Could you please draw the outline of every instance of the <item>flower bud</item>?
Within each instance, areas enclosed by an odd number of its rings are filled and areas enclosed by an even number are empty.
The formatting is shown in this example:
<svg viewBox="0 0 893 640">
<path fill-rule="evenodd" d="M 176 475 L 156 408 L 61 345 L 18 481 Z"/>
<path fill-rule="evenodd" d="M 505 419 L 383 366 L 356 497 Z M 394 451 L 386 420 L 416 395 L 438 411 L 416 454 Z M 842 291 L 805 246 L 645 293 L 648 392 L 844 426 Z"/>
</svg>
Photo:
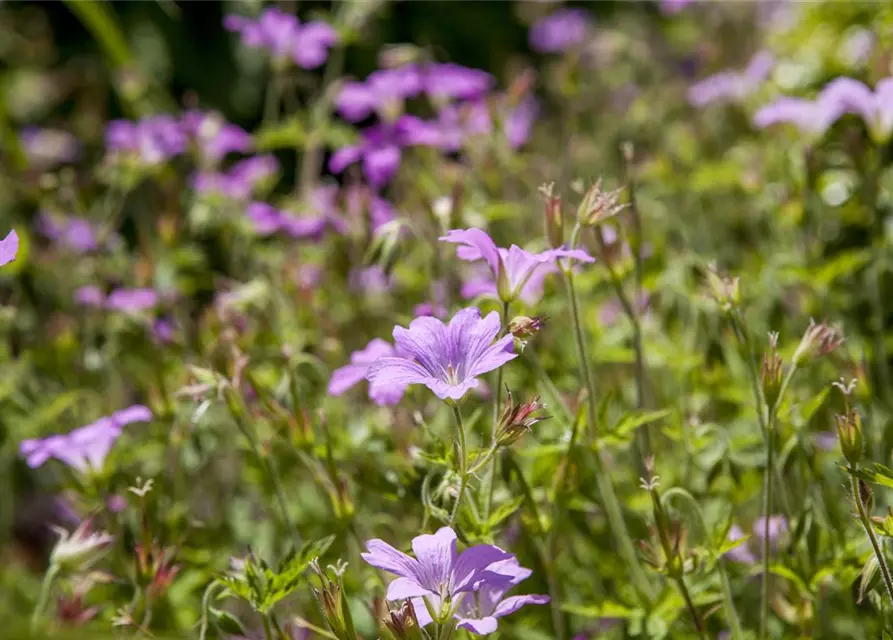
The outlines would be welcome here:
<svg viewBox="0 0 893 640">
<path fill-rule="evenodd" d="M 812 319 L 793 357 L 794 366 L 804 366 L 823 356 L 828 354 L 840 346 L 844 341 L 844 337 L 840 331 L 823 323 L 815 323 Z"/>
<path fill-rule="evenodd" d="M 327 623 L 334 634 L 340 640 L 356 640 L 357 636 L 354 630 L 352 619 L 344 597 L 341 576 L 346 564 L 342 563 L 334 569 L 336 580 L 332 579 L 327 572 L 320 567 L 317 560 L 313 560 L 310 564 L 311 569 L 318 575 L 321 587 L 313 590 Z M 329 570 L 333 569 L 330 565 Z"/>
<path fill-rule="evenodd" d="M 732 278 L 720 275 L 715 264 L 711 263 L 708 267 L 707 272 L 707 278 L 710 295 L 714 300 L 723 312 L 728 313 L 739 306 L 741 301 L 741 295 L 738 277 Z"/>
<path fill-rule="evenodd" d="M 547 319 L 543 316 L 529 317 L 525 316 L 517 316 L 510 321 L 508 325 L 508 330 L 515 338 L 522 339 L 528 339 L 534 337 L 544 325 Z"/>
<path fill-rule="evenodd" d="M 413 605 L 409 601 L 405 601 L 399 610 L 391 610 L 388 615 L 383 621 L 386 628 L 396 640 L 422 640 L 421 627 L 418 621 Z"/>
<path fill-rule="evenodd" d="M 777 402 L 781 389 L 783 373 L 783 362 L 781 357 L 777 352 L 777 345 L 778 333 L 770 333 L 770 349 L 764 354 L 760 371 L 760 377 L 763 394 L 768 406 L 773 407 Z"/>
<path fill-rule="evenodd" d="M 838 436 L 842 452 L 846 460 L 852 465 L 856 465 L 860 462 L 863 452 L 863 437 L 861 419 L 859 413 L 854 410 L 844 415 L 835 415 L 835 419 Z"/>
<path fill-rule="evenodd" d="M 596 226 L 605 220 L 614 216 L 626 208 L 629 204 L 620 202 L 623 187 L 612 191 L 606 191 L 602 189 L 602 181 L 600 179 L 587 190 L 577 212 L 578 218 L 583 225 Z"/>
<path fill-rule="evenodd" d="M 501 255 L 498 255 L 497 295 L 502 302 L 507 303 L 511 303 L 514 299 L 518 292 L 512 288 L 512 285 L 509 279 L 507 271 Z"/>
<path fill-rule="evenodd" d="M 515 404 L 511 392 L 507 390 L 507 396 L 497 428 L 497 443 L 501 446 L 509 446 L 519 439 L 526 432 L 531 431 L 535 424 L 547 418 L 547 417 L 533 415 L 545 407 L 536 396 L 526 403 Z"/>
<path fill-rule="evenodd" d="M 76 571 L 85 569 L 103 556 L 114 539 L 111 535 L 105 532 L 90 532 L 90 521 L 84 521 L 72 534 L 60 527 L 51 527 L 60 537 L 51 553 L 49 565 L 58 567 L 59 569 Z"/>
<path fill-rule="evenodd" d="M 546 236 L 552 248 L 558 248 L 563 246 L 564 242 L 564 221 L 561 196 L 553 194 L 554 184 L 550 183 L 539 188 L 545 199 L 545 220 Z"/>
</svg>

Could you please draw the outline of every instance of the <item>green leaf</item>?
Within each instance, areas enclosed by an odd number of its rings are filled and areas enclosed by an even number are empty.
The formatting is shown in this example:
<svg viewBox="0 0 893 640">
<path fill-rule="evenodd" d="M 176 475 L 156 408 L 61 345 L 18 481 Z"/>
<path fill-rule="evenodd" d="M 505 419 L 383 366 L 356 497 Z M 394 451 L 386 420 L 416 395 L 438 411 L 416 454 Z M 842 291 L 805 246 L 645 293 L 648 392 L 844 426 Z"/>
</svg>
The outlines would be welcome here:
<svg viewBox="0 0 893 640">
<path fill-rule="evenodd" d="M 261 128 L 255 135 L 255 145 L 258 151 L 272 151 L 280 149 L 301 147 L 306 143 L 307 133 L 305 124 L 299 119 L 295 117 L 278 124 Z"/>
<path fill-rule="evenodd" d="M 232 614 L 226 611 L 217 609 L 209 606 L 209 610 L 212 615 L 215 626 L 222 632 L 226 634 L 242 637 L 246 636 L 246 632 L 242 624 L 238 618 Z"/>
<path fill-rule="evenodd" d="M 591 605 L 584 605 L 568 604 L 562 605 L 561 609 L 567 613 L 581 617 L 597 619 L 606 618 L 631 619 L 638 618 L 644 616 L 644 612 L 642 609 L 629 607 L 621 603 L 610 601 L 606 601 L 599 604 Z"/>
<path fill-rule="evenodd" d="M 880 463 L 874 463 L 871 468 L 860 467 L 857 471 L 858 477 L 868 482 L 891 488 L 893 488 L 893 470 Z"/>
<path fill-rule="evenodd" d="M 830 392 L 830 387 L 825 387 L 822 391 L 801 406 L 799 412 L 800 417 L 804 424 L 807 424 L 821 407 Z"/>
<path fill-rule="evenodd" d="M 638 411 L 625 414 L 612 429 L 610 429 L 606 435 L 622 440 L 628 439 L 637 429 L 643 426 L 662 419 L 674 412 L 670 409 L 655 411 Z"/>
<path fill-rule="evenodd" d="M 488 526 L 492 528 L 496 527 L 520 508 L 524 501 L 524 496 L 520 496 L 510 501 L 502 504 L 490 515 L 488 522 Z"/>
<path fill-rule="evenodd" d="M 721 556 L 728 552 L 733 550 L 744 544 L 750 538 L 749 534 L 735 540 L 730 540 L 727 538 L 714 549 L 717 556 Z"/>
<path fill-rule="evenodd" d="M 860 604 L 871 586 L 875 581 L 879 567 L 876 554 L 870 554 L 862 570 L 859 584 L 857 604 Z"/>
</svg>

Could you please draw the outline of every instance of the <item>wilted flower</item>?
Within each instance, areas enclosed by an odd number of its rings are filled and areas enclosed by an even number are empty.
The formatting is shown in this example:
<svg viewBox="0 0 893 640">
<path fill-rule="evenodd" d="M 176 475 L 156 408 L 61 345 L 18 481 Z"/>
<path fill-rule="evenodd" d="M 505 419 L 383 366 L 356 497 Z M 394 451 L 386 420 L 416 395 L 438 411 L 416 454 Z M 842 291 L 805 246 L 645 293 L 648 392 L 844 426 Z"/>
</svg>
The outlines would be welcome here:
<svg viewBox="0 0 893 640">
<path fill-rule="evenodd" d="M 808 364 L 819 358 L 828 354 L 844 343 L 844 337 L 840 331 L 823 323 L 816 323 L 811 318 L 810 323 L 792 359 L 794 365 L 800 367 Z"/>
<path fill-rule="evenodd" d="M 600 179 L 586 191 L 583 199 L 578 208 L 577 215 L 582 224 L 594 226 L 616 215 L 626 208 L 628 203 L 619 202 L 624 188 L 619 188 L 612 191 L 605 191 L 602 187 L 602 180 Z"/>
<path fill-rule="evenodd" d="M 52 526 L 53 530 L 59 535 L 59 539 L 54 547 L 50 557 L 50 565 L 63 570 L 82 570 L 93 564 L 106 552 L 109 545 L 114 541 L 114 537 L 105 532 L 90 532 L 90 521 L 85 521 L 71 534 L 66 530 L 60 527 Z"/>
<path fill-rule="evenodd" d="M 707 269 L 707 277 L 710 295 L 720 308 L 724 312 L 728 313 L 737 308 L 741 301 L 739 277 L 732 278 L 720 275 L 715 264 L 711 263 Z"/>
<path fill-rule="evenodd" d="M 558 9 L 550 15 L 537 21 L 531 28 L 529 32 L 529 43 L 534 50 L 541 53 L 551 53 L 562 52 L 584 43 L 592 21 L 589 13 L 579 9 Z"/>
<path fill-rule="evenodd" d="M 471 261 L 484 260 L 489 267 L 496 282 L 498 295 L 502 301 L 512 301 L 518 297 L 527 283 L 538 270 L 554 266 L 560 259 L 564 258 L 586 262 L 594 262 L 593 258 L 581 250 L 554 249 L 535 254 L 526 251 L 514 245 L 507 249 L 497 247 L 491 238 L 481 229 L 449 230 L 447 235 L 439 238 L 443 241 L 458 244 L 457 254 L 460 259 Z"/>
<path fill-rule="evenodd" d="M 545 202 L 545 213 L 544 215 L 546 234 L 550 244 L 554 248 L 558 248 L 564 245 L 564 215 L 561 195 L 554 193 L 554 183 L 549 183 L 541 186 L 538 190 L 543 194 Z"/>
<path fill-rule="evenodd" d="M 15 230 L 12 230 L 0 243 L 0 266 L 5 265 L 15 260 L 19 246 L 19 239 Z"/>
<path fill-rule="evenodd" d="M 372 566 L 399 576 L 388 585 L 386 596 L 387 600 L 420 599 L 422 606 L 416 606 L 416 615 L 420 616 L 420 608 L 427 612 L 426 603 L 440 620 L 445 620 L 450 616 L 458 598 L 463 594 L 477 590 L 484 581 L 507 588 L 512 578 L 490 571 L 489 567 L 494 563 L 514 557 L 497 547 L 490 545 L 479 545 L 468 548 L 460 554 L 456 550 L 456 534 L 450 527 L 443 527 L 434 534 L 426 534 L 415 537 L 411 543 L 416 558 L 411 557 L 379 539 L 369 540 L 366 544 L 367 552 L 362 554 L 363 559 Z"/>
<path fill-rule="evenodd" d="M 478 387 L 477 376 L 498 368 L 517 356 L 513 352 L 513 338 L 510 334 L 496 340 L 501 324 L 498 312 L 492 312 L 482 320 L 479 309 L 471 307 L 458 312 L 448 324 L 429 316 L 413 319 L 408 329 L 396 326 L 393 333 L 398 354 L 391 356 L 379 357 L 369 368 L 365 376 L 373 384 L 424 384 L 443 400 L 460 400 L 468 390 Z"/>
<path fill-rule="evenodd" d="M 152 413 L 146 406 L 135 405 L 63 435 L 53 435 L 43 439 L 27 439 L 20 443 L 20 454 L 26 458 L 27 465 L 35 469 L 44 464 L 49 458 L 54 457 L 80 472 L 101 471 L 104 461 L 121 432 L 122 427 L 135 422 L 147 422 L 152 420 Z"/>
<path fill-rule="evenodd" d="M 497 442 L 503 446 L 510 446 L 527 432 L 532 431 L 532 427 L 540 421 L 547 419 L 546 416 L 535 415 L 546 407 L 537 396 L 525 403 L 515 403 L 512 393 L 509 389 L 497 427 Z"/>
<path fill-rule="evenodd" d="M 422 640 L 421 630 L 421 626 L 416 616 L 414 606 L 408 601 L 404 601 L 398 610 L 390 610 L 387 617 L 383 620 L 384 625 L 393 636 L 394 640 Z"/>
<path fill-rule="evenodd" d="M 351 353 L 350 364 L 338 369 L 333 373 L 328 385 L 328 394 L 332 396 L 339 396 L 358 383 L 365 379 L 369 366 L 379 358 L 396 356 L 397 351 L 390 343 L 376 337 L 364 349 Z M 399 404 L 405 392 L 407 385 L 383 379 L 379 382 L 369 382 L 369 397 L 375 403 L 382 406 Z"/>
<path fill-rule="evenodd" d="M 531 317 L 523 316 L 517 316 L 510 321 L 508 325 L 509 332 L 515 337 L 521 339 L 527 339 L 535 336 L 544 325 L 546 321 L 546 316 L 540 316 Z"/>
</svg>

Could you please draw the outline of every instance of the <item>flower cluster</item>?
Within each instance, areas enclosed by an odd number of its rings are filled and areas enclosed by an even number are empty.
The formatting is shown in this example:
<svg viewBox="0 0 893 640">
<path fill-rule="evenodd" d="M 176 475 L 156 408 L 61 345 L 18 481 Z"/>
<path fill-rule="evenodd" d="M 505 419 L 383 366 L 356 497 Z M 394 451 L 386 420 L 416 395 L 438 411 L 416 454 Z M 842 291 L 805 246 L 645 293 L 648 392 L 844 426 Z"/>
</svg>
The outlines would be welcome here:
<svg viewBox="0 0 893 640">
<path fill-rule="evenodd" d="M 267 8 L 254 20 L 238 15 L 227 15 L 224 20 L 224 25 L 227 30 L 240 34 L 242 42 L 248 47 L 266 49 L 278 64 L 291 62 L 305 69 L 314 69 L 319 67 L 326 61 L 329 51 L 338 41 L 338 34 L 329 24 L 321 21 L 313 21 L 302 24 L 296 16 L 284 12 L 276 8 Z"/>
<path fill-rule="evenodd" d="M 490 545 L 479 545 L 468 548 L 460 554 L 456 549 L 457 536 L 450 527 L 443 527 L 434 534 L 416 536 L 411 543 L 415 559 L 381 540 L 373 539 L 366 542 L 367 552 L 361 556 L 370 565 L 399 576 L 388 585 L 386 598 L 391 601 L 408 599 L 412 602 L 416 617 L 422 626 L 455 618 L 458 622 L 457 627 L 482 635 L 496 632 L 499 618 L 511 614 L 527 604 L 544 604 L 549 602 L 549 597 L 544 595 L 505 596 L 507 592 L 531 575 L 531 571 L 520 566 L 516 558 L 498 547 Z"/>
</svg>

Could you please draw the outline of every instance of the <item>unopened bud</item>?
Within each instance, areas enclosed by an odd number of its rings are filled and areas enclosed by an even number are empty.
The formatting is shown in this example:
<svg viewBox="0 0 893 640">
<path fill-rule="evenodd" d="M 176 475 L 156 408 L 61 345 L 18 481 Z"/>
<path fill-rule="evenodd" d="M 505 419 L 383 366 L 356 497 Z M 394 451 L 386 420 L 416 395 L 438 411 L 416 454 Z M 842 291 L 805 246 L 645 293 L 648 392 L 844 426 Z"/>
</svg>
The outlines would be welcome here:
<svg viewBox="0 0 893 640">
<path fill-rule="evenodd" d="M 395 640 L 422 640 L 421 627 L 419 623 L 413 606 L 410 601 L 405 601 L 400 609 L 390 611 L 388 616 L 383 621 L 386 628 L 392 635 Z"/>
<path fill-rule="evenodd" d="M 497 254 L 498 267 L 497 284 L 497 294 L 500 300 L 505 303 L 511 303 L 519 292 L 520 287 L 513 287 L 508 275 L 502 256 Z"/>
<path fill-rule="evenodd" d="M 561 196 L 553 193 L 554 187 L 553 182 L 540 187 L 540 191 L 544 195 L 545 201 L 545 221 L 546 235 L 551 247 L 556 248 L 562 247 L 564 243 L 564 221 Z"/>
<path fill-rule="evenodd" d="M 105 532 L 90 532 L 90 521 L 84 521 L 72 534 L 60 527 L 52 527 L 57 534 L 59 538 L 51 553 L 50 564 L 64 570 L 77 571 L 83 570 L 91 565 L 105 554 L 114 539 L 111 535 Z"/>
<path fill-rule="evenodd" d="M 600 179 L 587 190 L 579 207 L 577 214 L 580 221 L 583 225 L 595 226 L 616 215 L 629 205 L 620 201 L 623 188 L 610 191 L 605 191 L 602 187 L 602 181 Z"/>
<path fill-rule="evenodd" d="M 865 481 L 860 479 L 858 485 L 860 494 L 858 498 L 861 501 L 865 508 L 866 513 L 870 514 L 873 508 L 873 492 L 869 485 Z"/>
<path fill-rule="evenodd" d="M 844 337 L 840 331 L 823 323 L 815 323 L 812 319 L 793 357 L 794 364 L 799 367 L 809 364 L 815 360 L 832 352 L 844 342 Z"/>
<path fill-rule="evenodd" d="M 380 226 L 375 232 L 365 258 L 366 266 L 379 265 L 385 273 L 390 274 L 400 255 L 400 238 L 403 226 L 399 220 L 394 220 Z"/>
<path fill-rule="evenodd" d="M 842 452 L 845 458 L 850 464 L 855 466 L 860 462 L 863 452 L 863 432 L 860 414 L 854 410 L 844 415 L 836 415 L 835 420 L 838 436 Z"/>
<path fill-rule="evenodd" d="M 768 406 L 773 407 L 777 401 L 781 390 L 783 373 L 783 362 L 781 357 L 777 351 L 777 345 L 778 333 L 770 333 L 770 349 L 764 354 L 760 371 L 760 377 L 763 394 Z"/>
<path fill-rule="evenodd" d="M 707 272 L 707 278 L 709 289 L 709 294 L 714 300 L 723 312 L 728 313 L 739 306 L 741 301 L 741 295 L 738 277 L 732 278 L 720 275 L 715 264 L 711 263 L 708 267 Z"/>
<path fill-rule="evenodd" d="M 519 439 L 525 433 L 531 431 L 533 426 L 539 422 L 549 418 L 545 416 L 533 415 L 545 408 L 544 404 L 540 403 L 538 395 L 526 403 L 515 404 L 510 390 L 507 395 L 497 429 L 497 443 L 501 446 L 509 446 Z"/>
<path fill-rule="evenodd" d="M 544 325 L 546 321 L 546 316 L 529 317 L 525 316 L 517 316 L 510 321 L 508 325 L 509 332 L 516 338 L 525 340 L 534 337 Z"/>
</svg>

